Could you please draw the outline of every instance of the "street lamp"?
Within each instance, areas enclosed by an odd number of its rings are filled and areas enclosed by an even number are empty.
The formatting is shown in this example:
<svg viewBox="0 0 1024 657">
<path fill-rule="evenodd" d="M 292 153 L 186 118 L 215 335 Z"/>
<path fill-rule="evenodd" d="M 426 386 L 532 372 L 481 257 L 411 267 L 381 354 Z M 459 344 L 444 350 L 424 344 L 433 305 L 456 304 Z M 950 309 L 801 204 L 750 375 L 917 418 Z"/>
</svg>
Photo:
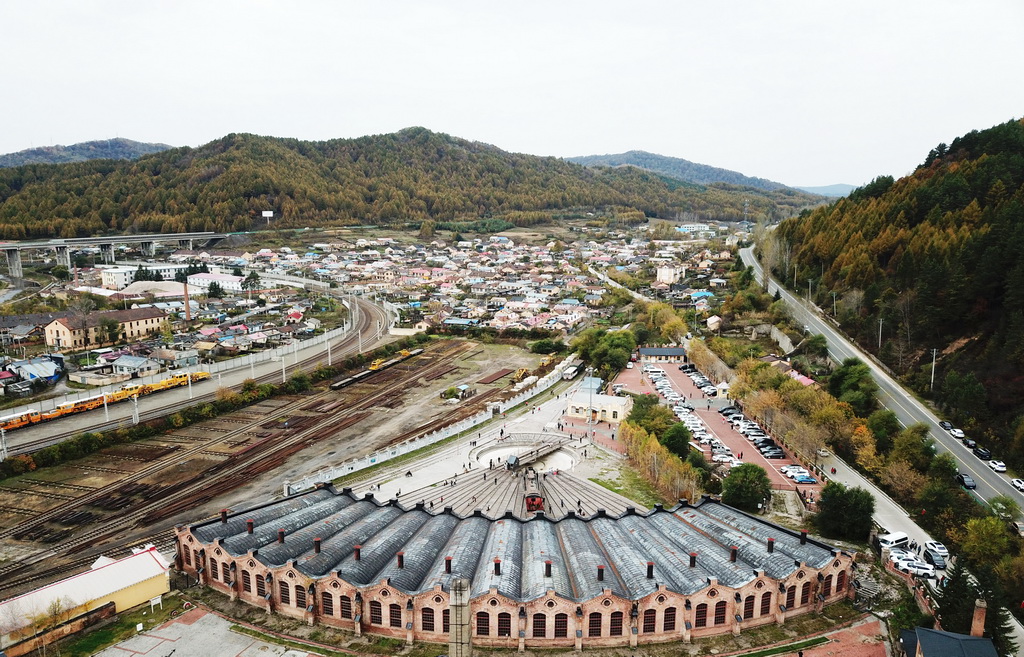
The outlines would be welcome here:
<svg viewBox="0 0 1024 657">
<path fill-rule="evenodd" d="M 586 422 L 587 425 L 591 425 L 594 414 L 593 401 L 593 382 L 586 382 L 585 378 L 585 382 L 588 386 L 589 391 L 588 414 Z M 593 367 L 588 367 L 585 371 L 586 378 L 591 378 L 593 371 Z"/>
</svg>

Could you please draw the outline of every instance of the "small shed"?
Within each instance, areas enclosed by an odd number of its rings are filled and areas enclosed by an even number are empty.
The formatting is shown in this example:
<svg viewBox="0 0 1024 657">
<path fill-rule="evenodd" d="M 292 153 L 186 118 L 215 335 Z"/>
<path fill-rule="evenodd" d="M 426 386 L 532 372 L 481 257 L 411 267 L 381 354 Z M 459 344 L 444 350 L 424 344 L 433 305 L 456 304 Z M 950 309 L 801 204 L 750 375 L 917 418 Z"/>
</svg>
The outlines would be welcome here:
<svg viewBox="0 0 1024 657">
<path fill-rule="evenodd" d="M 144 376 L 156 373 L 160 371 L 161 367 L 160 363 L 152 359 L 138 356 L 124 355 L 113 362 L 113 370 L 115 375 L 122 374 L 127 374 L 134 377 Z"/>
</svg>

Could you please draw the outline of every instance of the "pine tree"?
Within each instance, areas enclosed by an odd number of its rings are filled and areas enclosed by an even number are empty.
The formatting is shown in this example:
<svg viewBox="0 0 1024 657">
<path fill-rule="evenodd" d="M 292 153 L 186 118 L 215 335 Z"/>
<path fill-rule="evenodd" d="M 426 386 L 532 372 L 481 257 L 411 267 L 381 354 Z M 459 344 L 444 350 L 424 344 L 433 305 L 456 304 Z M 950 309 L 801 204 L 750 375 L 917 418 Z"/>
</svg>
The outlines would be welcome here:
<svg viewBox="0 0 1024 657">
<path fill-rule="evenodd" d="M 977 593 L 969 578 L 967 571 L 963 568 L 958 560 L 947 569 L 945 577 L 935 596 L 938 617 L 943 630 L 958 633 L 969 633 L 971 625 Z"/>
</svg>

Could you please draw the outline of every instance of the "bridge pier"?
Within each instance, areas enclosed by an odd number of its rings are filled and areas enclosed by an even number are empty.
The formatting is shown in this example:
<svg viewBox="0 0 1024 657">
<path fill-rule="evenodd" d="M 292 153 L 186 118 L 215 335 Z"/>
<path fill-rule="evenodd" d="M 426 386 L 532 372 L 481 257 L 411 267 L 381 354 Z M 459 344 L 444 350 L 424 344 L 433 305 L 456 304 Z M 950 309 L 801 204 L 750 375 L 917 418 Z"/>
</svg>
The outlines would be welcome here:
<svg viewBox="0 0 1024 657">
<path fill-rule="evenodd" d="M 190 250 L 194 250 L 194 240 L 190 239 L 178 239 L 178 245 L 180 249 Z"/>
<path fill-rule="evenodd" d="M 99 247 L 101 251 L 102 259 L 105 264 L 115 264 L 115 252 L 113 244 L 100 244 Z"/>
<path fill-rule="evenodd" d="M 151 257 L 155 256 L 156 250 L 156 242 L 152 241 L 142 241 L 141 244 L 141 249 L 144 254 Z"/>
<path fill-rule="evenodd" d="M 70 272 L 71 268 L 70 249 L 66 246 L 55 246 L 56 257 L 59 264 L 65 266 Z"/>
<path fill-rule="evenodd" d="M 19 280 L 23 278 L 22 260 L 20 254 L 20 249 L 5 249 L 7 259 L 9 275 L 11 279 Z"/>
</svg>

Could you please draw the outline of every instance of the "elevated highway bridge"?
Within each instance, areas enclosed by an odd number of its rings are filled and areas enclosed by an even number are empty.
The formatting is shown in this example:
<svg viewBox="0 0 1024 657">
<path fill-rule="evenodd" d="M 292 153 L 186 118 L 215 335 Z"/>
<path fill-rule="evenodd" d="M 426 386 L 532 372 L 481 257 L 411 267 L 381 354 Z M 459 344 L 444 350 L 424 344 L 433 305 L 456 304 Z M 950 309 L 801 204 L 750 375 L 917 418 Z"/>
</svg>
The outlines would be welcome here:
<svg viewBox="0 0 1024 657">
<path fill-rule="evenodd" d="M 144 253 L 154 256 L 157 243 L 177 242 L 179 248 L 193 249 L 198 242 L 206 246 L 212 246 L 226 237 L 225 233 L 205 232 L 186 233 L 121 235 L 78 238 L 57 238 L 49 240 L 18 241 L 2 242 L 0 246 L 6 255 L 9 277 L 18 281 L 23 278 L 21 252 L 25 250 L 52 250 L 56 252 L 58 262 L 71 269 L 70 252 L 77 248 L 99 246 L 105 263 L 114 263 L 114 246 L 124 244 L 140 244 Z"/>
</svg>

